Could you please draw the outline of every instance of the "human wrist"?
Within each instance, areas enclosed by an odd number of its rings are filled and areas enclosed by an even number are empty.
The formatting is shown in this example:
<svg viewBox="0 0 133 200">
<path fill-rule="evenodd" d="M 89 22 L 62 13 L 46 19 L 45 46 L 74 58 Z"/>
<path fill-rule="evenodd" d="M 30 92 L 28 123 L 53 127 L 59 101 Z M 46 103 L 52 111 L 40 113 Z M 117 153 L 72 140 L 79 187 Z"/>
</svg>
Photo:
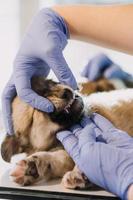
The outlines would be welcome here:
<svg viewBox="0 0 133 200">
<path fill-rule="evenodd" d="M 66 21 L 63 16 L 60 15 L 58 11 L 57 13 L 57 9 L 56 11 L 55 7 L 53 7 L 50 9 L 51 8 L 47 9 L 51 12 L 53 12 L 53 13 L 60 21 L 62 26 L 62 30 L 65 35 L 66 35 L 67 39 L 71 38 L 70 37 L 70 34 L 67 22 Z"/>
<path fill-rule="evenodd" d="M 131 184 L 128 188 L 125 194 L 125 198 L 128 200 L 132 200 L 133 196 L 133 184 Z"/>
</svg>

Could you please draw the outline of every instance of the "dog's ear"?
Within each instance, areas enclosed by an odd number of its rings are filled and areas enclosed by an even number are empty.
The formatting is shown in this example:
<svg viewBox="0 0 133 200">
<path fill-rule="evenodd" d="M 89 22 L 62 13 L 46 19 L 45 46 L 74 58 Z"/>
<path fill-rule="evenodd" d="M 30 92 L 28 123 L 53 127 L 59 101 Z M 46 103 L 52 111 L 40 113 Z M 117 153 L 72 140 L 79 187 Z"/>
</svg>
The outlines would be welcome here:
<svg viewBox="0 0 133 200">
<path fill-rule="evenodd" d="M 15 154 L 19 153 L 19 151 L 20 145 L 18 140 L 15 135 L 11 136 L 7 135 L 2 143 L 1 148 L 1 155 L 4 160 L 8 162 L 10 162 L 12 156 Z"/>
<path fill-rule="evenodd" d="M 41 76 L 37 77 L 33 77 L 31 81 L 31 86 L 34 91 L 41 96 L 46 97 L 50 95 L 51 93 L 52 95 L 52 91 L 53 87 L 57 85 L 57 82 L 55 82 L 51 80 L 47 80 L 43 77 L 39 77 Z"/>
</svg>

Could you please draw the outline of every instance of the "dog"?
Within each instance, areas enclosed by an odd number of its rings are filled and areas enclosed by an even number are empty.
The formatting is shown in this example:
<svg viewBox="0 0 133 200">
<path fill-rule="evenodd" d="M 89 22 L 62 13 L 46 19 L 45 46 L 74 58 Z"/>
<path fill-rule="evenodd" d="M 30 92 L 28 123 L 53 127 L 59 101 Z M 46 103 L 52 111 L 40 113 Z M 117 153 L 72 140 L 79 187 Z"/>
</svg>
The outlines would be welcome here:
<svg viewBox="0 0 133 200">
<path fill-rule="evenodd" d="M 32 79 L 32 88 L 35 92 L 51 101 L 54 106 L 54 112 L 48 114 L 35 109 L 29 106 L 16 96 L 12 103 L 12 108 L 13 112 L 12 115 L 15 135 L 11 136 L 6 136 L 1 147 L 1 152 L 3 159 L 9 162 L 12 156 L 19 153 L 25 152 L 27 155 L 26 159 L 20 161 L 14 170 L 11 175 L 16 183 L 24 186 L 33 184 L 43 179 L 43 180 L 47 181 L 61 176 L 64 187 L 73 189 L 78 188 L 85 188 L 89 181 L 81 171 L 79 170 L 61 144 L 56 138 L 56 134 L 57 132 L 68 128 L 81 120 L 85 110 L 88 115 L 91 113 L 96 112 L 106 117 L 118 128 L 122 129 L 132 136 L 133 134 L 133 95 L 128 98 L 121 101 L 124 93 L 124 97 L 133 91 L 132 89 L 123 90 L 107 92 L 110 94 L 118 95 L 115 94 L 121 93 L 117 99 L 116 97 L 116 104 L 110 104 L 107 93 L 103 93 L 103 99 L 106 100 L 109 105 L 107 105 L 101 101 L 102 103 L 98 100 L 97 95 L 101 96 L 101 94 L 92 94 L 83 102 L 81 97 L 75 94 L 73 90 L 69 87 L 53 81 L 51 80 L 46 80 L 42 77 L 36 77 Z M 83 108 L 85 103 L 88 108 Z"/>
<path fill-rule="evenodd" d="M 9 162 L 12 156 L 19 153 L 25 152 L 28 157 L 24 160 L 18 163 L 16 170 L 12 174 L 14 181 L 22 185 L 29 185 L 34 183 L 42 179 L 46 181 L 55 178 L 64 176 L 66 172 L 71 171 L 74 167 L 74 163 L 70 157 L 56 138 L 56 133 L 61 130 L 67 129 L 74 124 L 79 122 L 83 115 L 84 111 L 84 107 L 82 99 L 80 96 L 75 95 L 74 91 L 69 87 L 65 85 L 60 84 L 51 80 L 46 80 L 42 77 L 34 77 L 32 80 L 32 88 L 37 94 L 42 96 L 48 99 L 53 103 L 54 107 L 54 112 L 49 114 L 42 112 L 38 110 L 34 109 L 27 104 L 22 101 L 17 97 L 13 100 L 12 105 L 12 116 L 15 134 L 16 135 L 11 136 L 7 135 L 3 142 L 1 146 L 1 152 L 2 156 L 5 161 Z M 82 175 L 76 175 L 76 174 L 80 174 L 76 168 L 75 168 L 75 176 L 77 176 L 77 181 L 80 186 L 80 181 L 84 182 Z"/>
</svg>

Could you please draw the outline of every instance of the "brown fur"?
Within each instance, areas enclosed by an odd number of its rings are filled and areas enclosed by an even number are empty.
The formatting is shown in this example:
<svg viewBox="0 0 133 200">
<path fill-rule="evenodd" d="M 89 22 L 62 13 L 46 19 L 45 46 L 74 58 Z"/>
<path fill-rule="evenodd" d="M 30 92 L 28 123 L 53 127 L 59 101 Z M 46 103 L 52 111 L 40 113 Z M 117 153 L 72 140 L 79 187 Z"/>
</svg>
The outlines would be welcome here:
<svg viewBox="0 0 133 200">
<path fill-rule="evenodd" d="M 100 79 L 96 81 L 91 81 L 83 83 L 80 83 L 80 88 L 81 86 L 80 92 L 84 95 L 90 95 L 92 93 L 106 91 L 114 90 L 115 88 L 115 86 L 108 80 L 103 78 L 101 79 Z"/>
<path fill-rule="evenodd" d="M 79 113 L 79 118 L 83 107 L 82 103 L 78 99 L 72 108 L 72 114 L 67 114 L 62 111 L 66 105 L 70 102 L 73 96 L 73 90 L 67 86 L 59 84 L 50 80 L 46 80 L 41 77 L 39 78 L 34 78 L 32 81 L 32 88 L 40 95 L 50 100 L 53 104 L 55 108 L 53 113 L 49 114 L 38 110 L 33 108 L 24 102 L 18 97 L 15 97 L 12 103 L 12 109 L 13 111 L 12 116 L 15 135 L 13 136 L 7 136 L 5 140 L 2 145 L 2 155 L 5 161 L 10 161 L 11 156 L 15 153 L 27 152 L 26 153 L 31 155 L 31 152 L 42 151 L 47 151 L 54 147 L 58 146 L 58 142 L 54 134 L 60 130 L 61 130 L 66 128 L 71 125 L 79 119 L 75 114 Z M 11 148 L 14 148 L 13 141 L 15 142 L 16 146 L 19 146 L 16 151 L 12 151 L 10 152 Z M 4 152 L 9 149 L 10 154 Z M 60 114 L 62 118 L 60 120 Z M 7 141 L 7 146 L 6 144 Z"/>
<path fill-rule="evenodd" d="M 92 112 L 96 112 L 102 115 L 111 121 L 114 125 L 116 127 L 119 129 L 120 129 L 126 132 L 130 135 L 133 136 L 133 111 L 132 113 L 133 109 L 133 101 L 129 102 L 121 102 L 119 105 L 111 107 L 110 109 L 106 107 L 102 106 L 103 107 L 99 106 L 92 107 Z"/>
<path fill-rule="evenodd" d="M 19 162 L 15 170 L 12 174 L 16 183 L 23 185 L 29 185 L 34 183 L 42 179 L 47 180 L 59 177 L 63 177 L 67 171 L 71 171 L 74 167 L 74 163 L 70 157 L 56 138 L 56 133 L 60 130 L 64 129 L 71 125 L 77 121 L 83 108 L 82 103 L 78 100 L 74 101 L 73 105 L 71 109 L 72 114 L 68 115 L 62 113 L 62 111 L 67 104 L 71 101 L 73 92 L 72 89 L 67 86 L 55 83 L 55 82 L 44 80 L 44 78 L 37 79 L 32 79 L 32 86 L 35 91 L 42 96 L 47 97 L 54 104 L 55 108 L 54 113 L 50 114 L 42 112 L 33 108 L 27 104 L 22 101 L 17 97 L 13 100 L 12 107 L 13 113 L 12 115 L 15 134 L 14 136 L 6 136 L 2 144 L 1 150 L 3 159 L 9 162 L 12 156 L 12 155 L 23 152 L 27 153 L 28 157 L 24 160 Z M 83 177 L 81 181 L 86 182 Z M 61 113 L 62 118 L 58 117 Z"/>
<path fill-rule="evenodd" d="M 11 155 L 22 152 L 26 152 L 28 156 L 25 160 L 19 162 L 16 168 L 12 173 L 15 182 L 22 185 L 29 185 L 34 183 L 42 179 L 47 180 L 59 177 L 63 177 L 62 182 L 65 187 L 70 188 L 81 188 L 86 186 L 86 177 L 75 167 L 74 169 L 74 164 L 72 160 L 62 146 L 56 139 L 56 132 L 65 128 L 66 127 L 55 121 L 51 118 L 49 114 L 34 109 L 16 97 L 13 102 L 12 106 L 13 110 L 13 121 L 15 133 L 15 136 L 7 136 L 4 141 L 2 145 L 2 156 L 6 161 L 10 161 Z M 119 106 L 114 107 L 110 110 L 102 106 L 103 107 L 96 106 L 92 108 L 92 111 L 101 114 L 110 120 L 117 127 L 127 132 L 131 135 L 133 135 L 133 102 L 127 104 L 122 102 Z M 60 98 L 66 88 L 71 91 L 70 87 L 54 84 L 52 87 L 52 91 L 50 85 L 52 82 L 47 85 L 47 89 L 45 92 L 40 89 L 44 88 L 43 81 L 42 81 L 35 85 L 34 90 L 44 97 L 46 95 L 48 99 L 52 101 L 58 111 L 62 109 L 68 102 L 68 100 Z M 104 81 L 105 84 L 104 88 L 108 88 L 108 84 Z"/>
</svg>

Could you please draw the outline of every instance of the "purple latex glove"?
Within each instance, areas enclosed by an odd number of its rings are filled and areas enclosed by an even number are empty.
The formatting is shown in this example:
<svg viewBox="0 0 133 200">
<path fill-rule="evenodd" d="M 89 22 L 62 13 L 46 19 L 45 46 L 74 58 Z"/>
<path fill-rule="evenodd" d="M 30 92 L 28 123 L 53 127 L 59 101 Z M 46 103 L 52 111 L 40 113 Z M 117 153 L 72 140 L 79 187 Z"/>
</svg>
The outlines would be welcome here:
<svg viewBox="0 0 133 200">
<path fill-rule="evenodd" d="M 107 119 L 98 114 L 93 114 L 91 118 L 86 117 L 82 120 L 81 124 L 73 126 L 70 131 L 62 131 L 57 134 L 57 137 L 61 142 L 64 146 L 66 150 L 73 159 L 78 166 L 81 171 L 87 176 L 90 181 L 111 192 L 123 199 L 127 199 L 127 192 L 128 188 L 133 182 L 133 138 L 131 137 L 125 132 L 115 128 Z"/>
<path fill-rule="evenodd" d="M 93 81 L 98 79 L 99 78 L 104 77 L 108 79 L 115 79 L 128 80 L 132 80 L 133 82 L 133 76 L 122 70 L 117 64 L 113 63 L 113 61 L 108 58 L 109 57 L 104 54 L 99 54 L 90 60 L 84 68 L 84 69 L 81 74 L 82 76 L 87 78 L 88 80 Z"/>
<path fill-rule="evenodd" d="M 12 112 L 11 107 L 11 102 L 16 93 L 21 99 L 35 108 L 45 112 L 52 112 L 54 108 L 53 104 L 49 100 L 42 97 L 36 94 L 31 88 L 31 80 L 32 76 L 39 76 L 39 75 L 47 77 L 49 73 L 50 69 L 52 69 L 60 82 L 66 84 L 70 86 L 74 89 L 77 89 L 77 84 L 75 79 L 64 58 L 62 52 L 66 45 L 69 37 L 68 29 L 66 24 L 62 17 L 55 12 L 50 9 L 42 9 L 34 18 L 23 40 L 20 48 L 14 62 L 14 69 L 11 78 L 7 84 L 4 90 L 2 97 L 2 103 L 3 113 L 7 134 L 14 134 L 11 115 Z"/>
</svg>

